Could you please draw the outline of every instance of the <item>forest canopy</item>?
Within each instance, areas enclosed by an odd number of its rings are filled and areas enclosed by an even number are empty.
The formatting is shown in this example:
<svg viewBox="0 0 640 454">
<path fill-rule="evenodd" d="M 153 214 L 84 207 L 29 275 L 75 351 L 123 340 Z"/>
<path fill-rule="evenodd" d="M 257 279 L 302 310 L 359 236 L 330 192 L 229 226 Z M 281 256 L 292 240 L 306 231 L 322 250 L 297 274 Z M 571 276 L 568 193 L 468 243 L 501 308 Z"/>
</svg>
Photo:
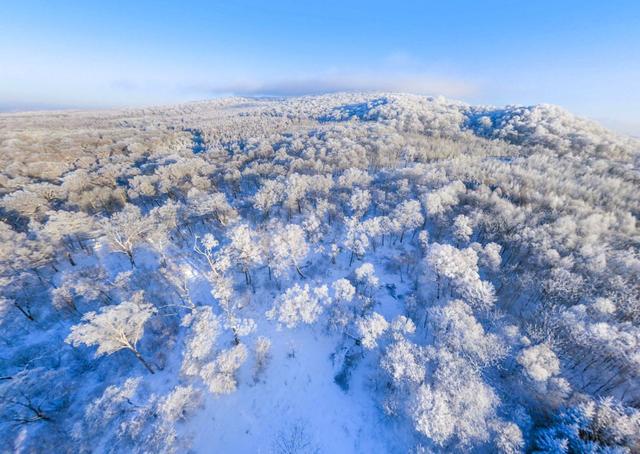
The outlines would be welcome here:
<svg viewBox="0 0 640 454">
<path fill-rule="evenodd" d="M 73 111 L 0 115 L 0 432 L 1 452 L 181 452 L 261 446 L 264 452 L 453 452 L 630 453 L 640 451 L 640 143 L 554 106 L 478 106 L 426 96 L 357 93 L 281 99 L 230 98 L 165 107 L 87 112 Z"/>
</svg>

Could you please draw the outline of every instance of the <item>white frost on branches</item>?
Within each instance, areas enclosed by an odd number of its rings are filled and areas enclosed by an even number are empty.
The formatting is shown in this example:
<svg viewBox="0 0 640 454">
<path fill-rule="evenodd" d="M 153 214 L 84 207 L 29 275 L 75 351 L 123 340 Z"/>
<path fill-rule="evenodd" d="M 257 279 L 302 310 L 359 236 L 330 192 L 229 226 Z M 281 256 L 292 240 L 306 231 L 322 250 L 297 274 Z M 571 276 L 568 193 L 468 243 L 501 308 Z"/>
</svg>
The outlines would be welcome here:
<svg viewBox="0 0 640 454">
<path fill-rule="evenodd" d="M 272 320 L 276 320 L 280 325 L 284 325 L 288 328 L 293 328 L 301 323 L 310 324 L 315 322 L 322 313 L 325 306 L 331 303 L 327 285 L 311 288 L 306 284 L 303 286 L 296 284 L 288 289 L 275 300 L 272 309 L 267 312 L 267 317 Z"/>
</svg>

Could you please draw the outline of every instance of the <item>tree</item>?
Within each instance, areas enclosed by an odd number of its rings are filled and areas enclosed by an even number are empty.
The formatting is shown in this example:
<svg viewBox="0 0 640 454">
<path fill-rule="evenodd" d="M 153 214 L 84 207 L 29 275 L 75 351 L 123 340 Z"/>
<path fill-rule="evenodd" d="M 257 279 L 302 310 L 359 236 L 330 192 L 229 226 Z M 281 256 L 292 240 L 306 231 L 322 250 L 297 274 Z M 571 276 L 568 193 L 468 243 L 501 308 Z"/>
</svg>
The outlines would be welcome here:
<svg viewBox="0 0 640 454">
<path fill-rule="evenodd" d="M 241 318 L 238 314 L 244 303 L 241 298 L 234 298 L 234 292 L 232 279 L 228 275 L 228 271 L 231 266 L 231 251 L 229 247 L 219 249 L 214 252 L 214 249 L 218 246 L 218 242 L 212 234 L 207 234 L 202 238 L 197 237 L 193 248 L 197 253 L 205 257 L 210 268 L 207 278 L 213 287 L 211 291 L 212 296 L 217 299 L 219 305 L 223 311 L 224 317 L 224 326 L 233 332 L 236 345 L 240 342 L 239 337 L 248 335 L 255 330 L 256 324 L 252 319 Z"/>
<path fill-rule="evenodd" d="M 64 307 L 74 312 L 80 312 L 78 306 L 78 302 L 90 303 L 99 299 L 104 303 L 108 303 L 112 301 L 109 295 L 109 287 L 107 284 L 107 274 L 103 268 L 99 267 L 76 267 L 70 271 L 64 272 L 57 287 L 51 290 L 52 300 L 53 306 L 59 309 Z"/>
<path fill-rule="evenodd" d="M 480 443 L 488 440 L 490 422 L 495 416 L 495 409 L 498 403 L 498 398 L 490 387 L 485 384 L 474 369 L 462 359 L 449 353 L 440 352 L 434 384 L 424 384 L 420 385 L 411 402 L 410 411 L 417 431 L 426 436 L 442 447 L 455 438 L 461 446 L 468 446 L 473 443 Z"/>
<path fill-rule="evenodd" d="M 363 346 L 368 349 L 372 349 L 377 347 L 377 339 L 389 329 L 389 324 L 383 316 L 375 312 L 368 316 L 358 319 L 356 323 L 356 326 L 361 337 L 361 341 Z"/>
<path fill-rule="evenodd" d="M 471 307 L 460 300 L 449 301 L 445 306 L 437 306 L 429 309 L 429 320 L 435 345 L 439 347 L 445 347 L 455 354 L 463 356 L 478 366 L 485 366 L 503 357 L 506 353 L 506 348 L 495 334 L 487 334 L 482 326 L 474 317 Z"/>
<path fill-rule="evenodd" d="M 285 196 L 285 185 L 277 180 L 263 180 L 261 189 L 255 194 L 253 201 L 254 207 L 263 212 L 268 217 L 269 214 L 273 206 L 283 201 Z"/>
<path fill-rule="evenodd" d="M 488 267 L 491 271 L 495 272 L 499 271 L 502 259 L 501 255 L 502 247 L 498 244 L 492 242 L 485 245 L 482 249 L 480 253 L 480 263 Z"/>
<path fill-rule="evenodd" d="M 342 278 L 335 281 L 332 285 L 334 291 L 335 299 L 338 301 L 350 302 L 353 298 L 355 294 L 355 289 L 349 280 Z"/>
<path fill-rule="evenodd" d="M 534 444 L 538 451 L 543 453 L 560 452 L 630 452 L 625 447 L 635 448 L 640 445 L 640 413 L 637 409 L 625 408 L 611 398 L 606 398 L 596 402 L 586 399 L 574 406 L 562 409 L 554 417 L 551 425 L 538 430 L 534 439 Z"/>
<path fill-rule="evenodd" d="M 269 319 L 274 320 L 288 328 L 294 328 L 300 323 L 310 324 L 315 322 L 322 313 L 325 306 L 331 303 L 327 285 L 311 289 L 307 283 L 302 287 L 296 284 L 288 289 L 275 300 L 272 309 L 265 313 Z"/>
<path fill-rule="evenodd" d="M 61 243 L 72 253 L 75 248 L 74 242 L 83 249 L 86 247 L 84 243 L 95 235 L 96 228 L 94 218 L 82 212 L 69 212 L 61 210 L 48 213 L 48 218 L 46 223 L 41 230 L 42 235 L 54 244 Z M 73 266 L 73 260 L 68 255 L 68 257 Z"/>
<path fill-rule="evenodd" d="M 349 204 L 356 218 L 361 218 L 365 214 L 369 207 L 371 203 L 371 195 L 368 190 L 363 190 L 356 188 L 353 192 L 350 197 Z"/>
<path fill-rule="evenodd" d="M 128 256 L 132 266 L 135 266 L 133 252 L 135 247 L 140 244 L 148 233 L 153 227 L 152 222 L 147 218 L 142 216 L 140 209 L 136 206 L 131 204 L 126 204 L 122 210 L 114 214 L 107 220 L 103 221 L 103 227 L 108 238 L 115 249 L 119 252 L 124 253 Z"/>
<path fill-rule="evenodd" d="M 425 197 L 424 202 L 427 213 L 433 216 L 440 217 L 454 206 L 458 204 L 460 195 L 465 192 L 465 185 L 460 181 L 454 181 L 436 191 L 429 192 Z"/>
<path fill-rule="evenodd" d="M 368 262 L 363 264 L 355 270 L 356 280 L 362 285 L 361 290 L 364 294 L 368 288 L 372 291 L 379 286 L 379 280 L 375 273 L 374 265 Z"/>
<path fill-rule="evenodd" d="M 214 218 L 220 225 L 225 226 L 238 218 L 238 214 L 234 208 L 229 204 L 224 194 L 218 192 L 212 193 L 208 193 L 194 188 L 188 191 L 188 210 L 198 216 L 202 216 L 206 218 Z"/>
<path fill-rule="evenodd" d="M 198 307 L 184 316 L 180 325 L 190 328 L 185 340 L 185 348 L 182 363 L 182 373 L 191 376 L 197 376 L 201 374 L 201 370 L 213 354 L 217 338 L 220 334 L 220 323 L 217 316 L 213 312 L 211 307 L 205 306 Z"/>
<path fill-rule="evenodd" d="M 285 227 L 275 228 L 276 232 L 271 234 L 269 244 L 269 253 L 271 257 L 271 267 L 275 276 L 280 277 L 292 266 L 301 278 L 306 278 L 300 269 L 300 265 L 307 255 L 309 249 L 306 240 L 304 231 L 299 225 L 293 224 L 289 224 Z"/>
<path fill-rule="evenodd" d="M 522 452 L 525 446 L 525 441 L 521 429 L 515 423 L 503 423 L 498 423 L 496 428 L 495 445 L 501 454 L 518 454 Z"/>
<path fill-rule="evenodd" d="M 351 217 L 345 220 L 346 233 L 343 245 L 347 250 L 351 251 L 350 262 L 350 267 L 353 261 L 354 255 L 359 258 L 363 257 L 369 245 L 369 239 L 362 223 L 355 217 Z"/>
<path fill-rule="evenodd" d="M 250 285 L 252 281 L 250 271 L 251 267 L 261 262 L 262 258 L 260 246 L 249 226 L 245 224 L 241 224 L 231 229 L 229 236 L 231 242 L 229 247 L 231 258 L 237 262 L 245 276 L 246 285 Z"/>
<path fill-rule="evenodd" d="M 426 369 L 425 352 L 421 347 L 401 337 L 386 348 L 385 353 L 381 360 L 381 367 L 391 378 L 394 384 L 399 387 L 406 383 L 416 385 L 421 383 L 425 379 Z"/>
<path fill-rule="evenodd" d="M 236 390 L 237 383 L 236 372 L 242 365 L 247 357 L 247 349 L 244 344 L 237 344 L 230 348 L 219 353 L 215 361 L 209 363 L 204 366 L 201 373 L 202 378 L 208 386 L 210 391 L 215 394 L 229 394 Z"/>
<path fill-rule="evenodd" d="M 544 382 L 554 375 L 558 374 L 560 370 L 560 362 L 555 354 L 547 344 L 540 344 L 535 346 L 525 349 L 518 355 L 517 360 L 520 365 L 522 365 L 526 373 L 532 380 Z"/>
<path fill-rule="evenodd" d="M 471 237 L 473 233 L 473 227 L 472 222 L 470 218 L 462 214 L 457 216 L 454 220 L 454 235 L 459 241 L 464 242 L 468 242 Z"/>
<path fill-rule="evenodd" d="M 448 244 L 432 243 L 427 253 L 426 261 L 430 269 L 435 272 L 437 300 L 444 294 L 444 286 L 441 282 L 441 278 L 445 277 L 463 299 L 480 308 L 486 309 L 492 306 L 496 301 L 495 290 L 491 283 L 480 279 L 477 254 L 472 248 L 458 249 Z"/>
<path fill-rule="evenodd" d="M 131 351 L 140 362 L 151 374 L 155 372 L 137 349 L 137 344 L 144 332 L 144 326 L 150 317 L 156 313 L 156 309 L 149 303 L 144 301 L 142 293 L 136 293 L 132 299 L 115 306 L 107 306 L 99 312 L 90 312 L 84 315 L 81 323 L 72 327 L 66 342 L 76 346 L 84 345 L 98 347 L 95 356 L 97 357 L 124 349 Z"/>
<path fill-rule="evenodd" d="M 269 361 L 271 357 L 270 351 L 271 347 L 271 342 L 268 338 L 263 336 L 259 336 L 256 341 L 255 346 L 255 367 L 253 375 L 254 379 L 254 382 L 257 382 L 259 378 L 262 374 L 266 368 Z"/>
<path fill-rule="evenodd" d="M 402 243 L 406 230 L 416 229 L 424 223 L 424 217 L 423 217 L 420 203 L 416 200 L 410 200 L 403 202 L 394 209 L 390 217 L 393 221 L 397 231 L 401 232 L 400 241 Z"/>
</svg>

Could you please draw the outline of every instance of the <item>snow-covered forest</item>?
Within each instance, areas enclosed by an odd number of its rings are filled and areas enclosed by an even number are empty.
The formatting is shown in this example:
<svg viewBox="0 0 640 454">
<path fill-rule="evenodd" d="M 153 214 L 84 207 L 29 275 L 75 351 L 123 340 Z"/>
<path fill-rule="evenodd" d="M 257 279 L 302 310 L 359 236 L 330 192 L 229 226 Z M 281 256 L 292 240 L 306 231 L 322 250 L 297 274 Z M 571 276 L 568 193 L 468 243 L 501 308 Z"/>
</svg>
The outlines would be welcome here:
<svg viewBox="0 0 640 454">
<path fill-rule="evenodd" d="M 441 98 L 388 94 L 336 94 L 284 99 L 233 98 L 146 109 L 0 115 L 0 452 L 383 453 L 477 452 L 640 453 L 640 144 L 554 106 L 474 106 Z"/>
</svg>

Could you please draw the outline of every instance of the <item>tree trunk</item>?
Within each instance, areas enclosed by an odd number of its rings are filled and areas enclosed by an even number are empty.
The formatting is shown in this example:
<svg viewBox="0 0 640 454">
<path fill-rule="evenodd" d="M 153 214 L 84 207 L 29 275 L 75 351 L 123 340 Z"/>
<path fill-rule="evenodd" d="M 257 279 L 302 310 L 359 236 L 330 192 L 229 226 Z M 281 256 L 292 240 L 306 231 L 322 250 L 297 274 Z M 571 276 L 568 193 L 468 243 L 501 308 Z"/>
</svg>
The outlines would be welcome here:
<svg viewBox="0 0 640 454">
<path fill-rule="evenodd" d="M 132 351 L 136 357 L 144 366 L 151 374 L 154 374 L 155 373 L 151 367 L 137 350 L 133 349 L 132 350 Z"/>
<path fill-rule="evenodd" d="M 23 308 L 16 302 L 14 302 L 15 307 L 27 318 L 31 321 L 35 321 L 33 317 L 30 313 L 31 312 L 27 311 Z"/>
<path fill-rule="evenodd" d="M 136 266 L 133 255 L 132 251 L 127 250 L 126 252 L 132 266 L 132 268 L 135 268 Z"/>
</svg>

